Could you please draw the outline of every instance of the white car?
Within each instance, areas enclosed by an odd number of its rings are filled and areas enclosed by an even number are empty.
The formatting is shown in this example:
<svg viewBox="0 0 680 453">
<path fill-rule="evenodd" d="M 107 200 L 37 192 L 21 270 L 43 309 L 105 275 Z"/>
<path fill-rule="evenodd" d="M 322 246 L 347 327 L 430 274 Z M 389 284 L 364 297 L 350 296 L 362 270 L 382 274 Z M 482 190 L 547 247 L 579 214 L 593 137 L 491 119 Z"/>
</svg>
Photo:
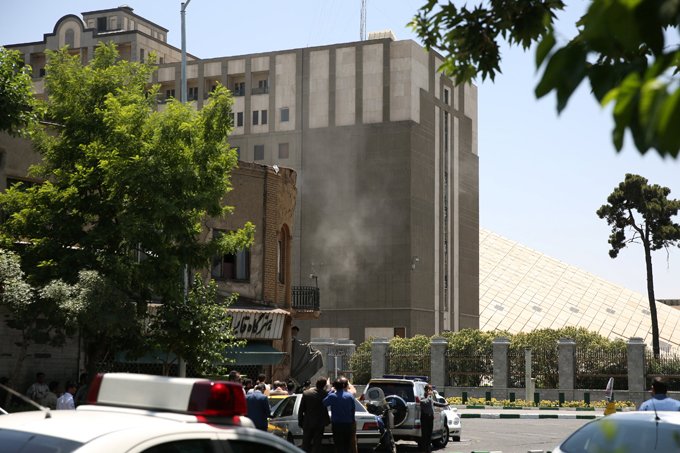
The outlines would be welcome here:
<svg viewBox="0 0 680 453">
<path fill-rule="evenodd" d="M 269 431 L 280 437 L 284 438 L 290 442 L 298 446 L 302 444 L 303 431 L 298 422 L 298 415 L 302 394 L 295 394 L 287 397 L 276 406 L 269 421 Z M 355 411 L 357 446 L 362 449 L 374 448 L 379 442 L 381 434 L 376 416 L 368 412 L 362 404 L 355 399 Z M 328 425 L 325 430 L 322 441 L 323 444 L 333 444 L 331 425 Z"/>
<path fill-rule="evenodd" d="M 424 389 L 427 384 L 427 376 L 386 375 L 381 378 L 372 378 L 365 388 L 361 399 L 366 401 L 368 392 L 373 388 L 381 388 L 386 400 L 393 408 L 394 418 L 394 427 L 390 430 L 395 441 L 404 440 L 419 441 L 421 436 L 420 409 L 420 399 L 424 397 Z M 446 447 L 450 437 L 448 424 L 441 407 L 434 406 L 435 415 L 433 423 L 432 442 L 435 448 L 442 449 Z"/>
<path fill-rule="evenodd" d="M 445 417 L 451 439 L 456 442 L 460 441 L 461 437 L 462 428 L 460 415 L 457 412 L 457 408 L 450 406 L 444 397 L 438 394 L 436 390 L 434 392 L 436 400 L 440 403 L 447 404 L 448 406 L 441 411 Z"/>
<path fill-rule="evenodd" d="M 102 452 L 153 453 L 215 453 L 246 452 L 271 453 L 301 453 L 299 449 L 267 433 L 253 428 L 252 421 L 246 417 L 246 404 L 242 386 L 229 382 L 116 373 L 97 375 L 90 387 L 87 404 L 79 406 L 76 410 L 40 410 L 3 415 L 0 419 L 0 450 L 7 453 L 22 452 L 87 453 Z"/>
</svg>

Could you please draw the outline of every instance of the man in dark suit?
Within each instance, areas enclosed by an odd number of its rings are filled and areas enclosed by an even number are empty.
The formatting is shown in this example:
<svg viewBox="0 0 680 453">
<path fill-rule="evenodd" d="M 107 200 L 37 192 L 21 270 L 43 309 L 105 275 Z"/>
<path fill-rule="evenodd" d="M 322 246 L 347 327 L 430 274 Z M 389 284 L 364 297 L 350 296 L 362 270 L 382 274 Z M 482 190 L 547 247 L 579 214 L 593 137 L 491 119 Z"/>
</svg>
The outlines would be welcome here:
<svg viewBox="0 0 680 453">
<path fill-rule="evenodd" d="M 254 391 L 246 395 L 247 411 L 247 415 L 253 422 L 256 428 L 267 432 L 268 423 L 268 419 L 270 415 L 270 407 L 268 397 L 263 393 L 266 389 L 265 384 L 261 383 L 255 386 Z"/>
<path fill-rule="evenodd" d="M 298 414 L 298 421 L 299 425 L 303 430 L 303 439 L 302 448 L 305 452 L 312 453 L 317 453 L 321 451 L 321 445 L 324 429 L 330 422 L 327 408 L 323 405 L 323 400 L 327 395 L 326 387 L 327 383 L 327 379 L 323 377 L 317 380 L 315 387 L 304 391 L 302 397 Z"/>
</svg>

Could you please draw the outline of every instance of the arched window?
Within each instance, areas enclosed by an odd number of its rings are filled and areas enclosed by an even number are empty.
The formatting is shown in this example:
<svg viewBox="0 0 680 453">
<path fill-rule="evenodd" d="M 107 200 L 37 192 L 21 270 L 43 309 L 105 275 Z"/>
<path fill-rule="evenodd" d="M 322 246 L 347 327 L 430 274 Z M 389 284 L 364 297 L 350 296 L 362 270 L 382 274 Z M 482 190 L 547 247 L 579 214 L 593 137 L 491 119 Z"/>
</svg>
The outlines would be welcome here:
<svg viewBox="0 0 680 453">
<path fill-rule="evenodd" d="M 65 45 L 68 45 L 70 49 L 76 48 L 75 47 L 75 34 L 73 29 L 67 29 L 65 33 Z"/>
</svg>

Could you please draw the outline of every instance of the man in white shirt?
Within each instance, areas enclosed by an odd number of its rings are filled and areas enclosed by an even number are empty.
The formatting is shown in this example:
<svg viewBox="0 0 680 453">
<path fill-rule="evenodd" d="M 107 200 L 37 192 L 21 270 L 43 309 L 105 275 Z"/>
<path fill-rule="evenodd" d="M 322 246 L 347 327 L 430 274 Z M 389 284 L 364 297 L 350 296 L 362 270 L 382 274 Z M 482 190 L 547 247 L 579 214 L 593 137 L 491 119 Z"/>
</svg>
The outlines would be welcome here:
<svg viewBox="0 0 680 453">
<path fill-rule="evenodd" d="M 29 398 L 41 405 L 44 405 L 45 401 L 44 401 L 49 391 L 49 387 L 45 382 L 45 374 L 39 371 L 36 375 L 36 382 L 32 384 L 29 388 L 26 393 Z"/>
<path fill-rule="evenodd" d="M 57 399 L 56 410 L 75 410 L 75 405 L 73 396 L 76 392 L 76 384 L 70 381 L 66 383 L 65 388 L 66 391 Z"/>
</svg>

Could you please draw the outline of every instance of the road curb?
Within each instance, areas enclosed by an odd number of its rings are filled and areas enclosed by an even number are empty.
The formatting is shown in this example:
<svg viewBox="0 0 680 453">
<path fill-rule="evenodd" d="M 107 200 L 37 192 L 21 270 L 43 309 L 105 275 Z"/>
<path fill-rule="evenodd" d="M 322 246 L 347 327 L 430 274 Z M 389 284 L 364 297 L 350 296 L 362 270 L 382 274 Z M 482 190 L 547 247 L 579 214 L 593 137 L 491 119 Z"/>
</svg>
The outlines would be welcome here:
<svg viewBox="0 0 680 453">
<path fill-rule="evenodd" d="M 599 418 L 603 416 L 599 414 L 586 415 L 570 414 L 539 414 L 535 413 L 519 414 L 486 413 L 459 413 L 461 418 L 474 419 L 472 418 L 481 419 L 530 419 L 534 420 L 539 419 L 569 419 L 573 420 L 577 419 L 581 419 L 585 420 Z"/>
</svg>

